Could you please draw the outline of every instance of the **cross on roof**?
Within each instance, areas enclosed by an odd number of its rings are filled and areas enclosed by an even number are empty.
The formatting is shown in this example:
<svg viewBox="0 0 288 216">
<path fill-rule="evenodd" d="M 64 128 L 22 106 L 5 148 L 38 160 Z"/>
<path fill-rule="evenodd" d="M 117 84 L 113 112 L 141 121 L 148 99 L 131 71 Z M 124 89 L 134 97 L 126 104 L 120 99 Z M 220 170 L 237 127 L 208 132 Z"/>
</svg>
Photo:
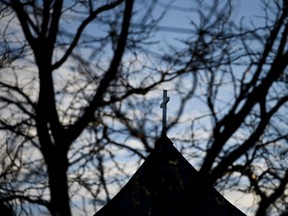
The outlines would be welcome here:
<svg viewBox="0 0 288 216">
<path fill-rule="evenodd" d="M 163 100 L 161 104 L 160 103 L 160 108 L 162 108 L 162 134 L 166 133 L 166 123 L 167 107 L 167 103 L 169 102 L 170 98 L 171 97 L 167 97 L 167 90 L 163 90 Z"/>
</svg>

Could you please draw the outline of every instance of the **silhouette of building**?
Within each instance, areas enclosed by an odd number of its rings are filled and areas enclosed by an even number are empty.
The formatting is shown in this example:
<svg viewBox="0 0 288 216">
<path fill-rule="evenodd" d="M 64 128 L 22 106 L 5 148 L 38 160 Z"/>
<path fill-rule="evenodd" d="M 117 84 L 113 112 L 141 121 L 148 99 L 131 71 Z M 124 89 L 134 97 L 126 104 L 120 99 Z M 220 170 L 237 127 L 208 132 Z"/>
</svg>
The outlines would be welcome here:
<svg viewBox="0 0 288 216">
<path fill-rule="evenodd" d="M 182 155 L 174 146 L 170 139 L 164 133 L 156 143 L 155 147 L 140 167 L 124 187 L 103 207 L 93 216 L 111 216 L 115 215 L 120 216 L 171 216 L 180 215 L 205 216 L 209 215 L 214 216 L 244 216 L 244 214 L 221 195 L 216 189 L 211 186 L 201 177 L 199 173 Z"/>
</svg>

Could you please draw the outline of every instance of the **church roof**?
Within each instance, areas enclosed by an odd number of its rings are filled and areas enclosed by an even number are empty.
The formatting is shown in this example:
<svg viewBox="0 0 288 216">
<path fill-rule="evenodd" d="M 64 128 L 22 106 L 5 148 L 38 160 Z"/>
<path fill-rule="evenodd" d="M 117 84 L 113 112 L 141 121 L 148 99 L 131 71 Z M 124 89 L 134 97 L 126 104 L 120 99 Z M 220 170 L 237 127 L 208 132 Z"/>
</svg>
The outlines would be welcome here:
<svg viewBox="0 0 288 216">
<path fill-rule="evenodd" d="M 207 215 L 220 216 L 243 216 L 245 215 L 227 200 L 215 189 L 211 186 L 208 186 L 198 172 L 182 155 L 173 145 L 174 144 L 164 134 L 158 141 L 154 149 L 149 155 L 144 162 L 124 187 L 102 208 L 93 216 L 111 216 L 115 215 L 119 216 L 123 215 L 128 216 L 157 216 L 162 215 L 166 216 L 179 215 L 184 215 L 203 216 Z"/>
</svg>

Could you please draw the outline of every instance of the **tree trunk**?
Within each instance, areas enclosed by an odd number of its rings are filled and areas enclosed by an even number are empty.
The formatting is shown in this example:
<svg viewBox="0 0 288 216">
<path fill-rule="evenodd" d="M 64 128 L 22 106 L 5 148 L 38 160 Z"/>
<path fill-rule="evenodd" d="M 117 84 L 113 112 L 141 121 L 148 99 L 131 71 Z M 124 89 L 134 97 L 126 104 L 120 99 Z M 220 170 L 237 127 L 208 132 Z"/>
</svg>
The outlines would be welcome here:
<svg viewBox="0 0 288 216">
<path fill-rule="evenodd" d="M 67 157 L 68 156 L 64 155 L 59 156 L 59 153 L 57 156 L 57 151 L 55 151 L 56 154 L 51 156 L 53 157 L 48 166 L 49 184 L 51 199 L 50 203 L 51 205 L 50 211 L 53 216 L 71 216 L 70 204 L 68 203 L 70 202 L 68 190 L 67 174 L 68 162 Z"/>
<path fill-rule="evenodd" d="M 53 216 L 71 216 L 70 203 L 68 188 L 67 175 L 68 163 L 67 154 L 69 145 L 62 138 L 66 136 L 63 133 L 63 128 L 59 121 L 58 114 L 56 108 L 55 94 L 51 66 L 51 56 L 46 53 L 40 53 L 46 50 L 39 50 L 36 61 L 39 68 L 40 88 L 38 105 L 37 110 L 37 129 L 43 155 L 46 161 L 49 181 L 50 197 L 50 205 L 49 210 Z"/>
</svg>

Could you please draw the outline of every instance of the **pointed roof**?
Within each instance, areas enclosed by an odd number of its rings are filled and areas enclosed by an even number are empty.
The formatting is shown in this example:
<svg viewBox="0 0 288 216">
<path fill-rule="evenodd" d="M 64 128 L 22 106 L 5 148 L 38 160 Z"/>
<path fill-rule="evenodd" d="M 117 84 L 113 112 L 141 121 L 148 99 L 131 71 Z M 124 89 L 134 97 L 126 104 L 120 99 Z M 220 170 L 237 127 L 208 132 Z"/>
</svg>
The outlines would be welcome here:
<svg viewBox="0 0 288 216">
<path fill-rule="evenodd" d="M 114 215 L 121 216 L 148 216 L 146 215 L 156 216 L 163 215 L 167 216 L 171 215 L 186 215 L 201 216 L 205 215 L 222 216 L 243 216 L 245 215 L 228 201 L 215 189 L 211 186 L 207 186 L 196 169 L 190 164 L 174 146 L 170 140 L 164 134 L 158 141 L 154 149 L 136 172 L 124 187 L 101 209 L 93 216 L 110 216 Z"/>
</svg>

